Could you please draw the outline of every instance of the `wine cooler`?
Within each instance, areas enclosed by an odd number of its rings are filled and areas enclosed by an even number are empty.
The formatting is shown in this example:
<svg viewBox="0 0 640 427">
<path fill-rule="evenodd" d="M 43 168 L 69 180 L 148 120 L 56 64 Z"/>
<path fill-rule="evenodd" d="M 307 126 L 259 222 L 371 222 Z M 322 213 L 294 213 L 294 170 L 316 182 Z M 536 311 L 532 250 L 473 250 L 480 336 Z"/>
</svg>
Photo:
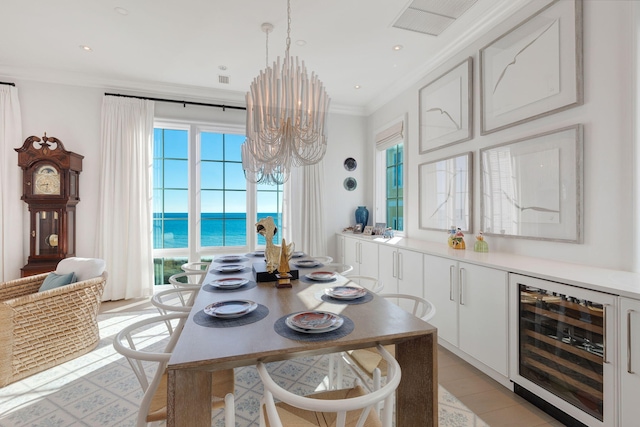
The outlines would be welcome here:
<svg viewBox="0 0 640 427">
<path fill-rule="evenodd" d="M 615 298 L 611 295 L 534 278 L 512 274 L 510 280 L 517 302 L 511 306 L 517 308 L 511 312 L 515 319 L 512 325 L 517 325 L 512 341 L 512 379 L 516 385 L 513 390 L 527 398 L 539 400 L 536 404 L 570 425 L 580 423 L 590 426 L 612 426 L 615 421 L 613 402 L 614 386 L 614 346 L 607 343 L 607 336 L 613 336 Z"/>
</svg>

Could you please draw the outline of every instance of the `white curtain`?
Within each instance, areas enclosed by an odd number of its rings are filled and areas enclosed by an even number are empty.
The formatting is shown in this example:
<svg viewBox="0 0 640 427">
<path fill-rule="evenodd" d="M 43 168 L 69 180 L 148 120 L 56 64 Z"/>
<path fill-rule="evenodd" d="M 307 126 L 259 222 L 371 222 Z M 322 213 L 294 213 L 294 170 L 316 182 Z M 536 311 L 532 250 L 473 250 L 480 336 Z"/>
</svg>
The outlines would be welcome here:
<svg viewBox="0 0 640 427">
<path fill-rule="evenodd" d="M 284 187 L 283 202 L 283 234 L 288 242 L 294 241 L 296 250 L 303 251 L 312 256 L 318 256 L 327 255 L 326 237 L 324 231 L 324 172 L 323 160 L 314 165 L 292 168 L 291 175 Z"/>
<path fill-rule="evenodd" d="M 101 163 L 99 209 L 97 224 L 96 253 L 106 261 L 109 278 L 102 300 L 115 300 L 149 296 L 153 291 L 152 218 L 152 160 L 154 103 L 150 101 L 112 96 L 105 96 L 103 100 L 101 135 Z"/>
<path fill-rule="evenodd" d="M 0 281 L 2 282 L 20 277 L 20 269 L 26 263 L 24 245 L 23 217 L 26 204 L 20 199 L 22 194 L 22 171 L 17 165 L 18 154 L 13 149 L 22 146 L 22 126 L 20 108 L 17 88 L 9 85 L 0 85 L 0 149 L 3 154 L 0 159 Z"/>
</svg>

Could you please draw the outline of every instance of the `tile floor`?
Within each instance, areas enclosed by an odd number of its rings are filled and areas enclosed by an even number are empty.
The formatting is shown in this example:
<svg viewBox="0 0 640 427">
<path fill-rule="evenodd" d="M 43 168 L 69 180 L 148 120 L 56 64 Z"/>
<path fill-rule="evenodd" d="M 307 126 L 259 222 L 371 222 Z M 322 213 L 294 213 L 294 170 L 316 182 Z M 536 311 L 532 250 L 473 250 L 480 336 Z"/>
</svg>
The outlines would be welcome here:
<svg viewBox="0 0 640 427">
<path fill-rule="evenodd" d="M 561 427 L 563 424 L 514 393 L 449 351 L 440 346 L 438 354 L 438 382 L 491 427 Z"/>
</svg>

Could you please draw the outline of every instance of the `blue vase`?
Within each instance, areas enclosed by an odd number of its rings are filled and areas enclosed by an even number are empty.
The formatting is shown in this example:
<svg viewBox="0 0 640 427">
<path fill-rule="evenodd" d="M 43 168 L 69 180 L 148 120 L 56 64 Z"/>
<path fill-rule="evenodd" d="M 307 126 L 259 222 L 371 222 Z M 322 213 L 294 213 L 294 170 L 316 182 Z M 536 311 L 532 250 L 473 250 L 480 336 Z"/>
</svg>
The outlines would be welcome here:
<svg viewBox="0 0 640 427">
<path fill-rule="evenodd" d="M 360 223 L 364 226 L 368 225 L 369 212 L 365 206 L 358 206 L 358 207 L 355 212 L 355 216 L 356 224 Z"/>
</svg>

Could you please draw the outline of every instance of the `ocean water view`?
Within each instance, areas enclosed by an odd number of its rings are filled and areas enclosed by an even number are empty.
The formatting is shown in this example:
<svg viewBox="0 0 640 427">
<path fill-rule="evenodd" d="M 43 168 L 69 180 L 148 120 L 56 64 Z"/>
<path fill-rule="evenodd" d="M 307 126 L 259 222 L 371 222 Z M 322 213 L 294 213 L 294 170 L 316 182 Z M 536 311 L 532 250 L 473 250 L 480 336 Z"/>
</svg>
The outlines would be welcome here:
<svg viewBox="0 0 640 427">
<path fill-rule="evenodd" d="M 201 217 L 201 246 L 247 246 L 247 222 L 246 213 L 203 213 Z M 188 248 L 188 213 L 165 213 L 163 218 L 160 214 L 154 214 L 153 229 L 154 249 L 183 248 Z M 281 223 L 281 213 L 257 213 L 258 220 L 269 216 L 273 217 L 275 224 L 280 227 Z M 263 236 L 258 236 L 258 245 L 265 244 Z M 280 232 L 275 237 L 274 242 L 280 242 Z"/>
</svg>

